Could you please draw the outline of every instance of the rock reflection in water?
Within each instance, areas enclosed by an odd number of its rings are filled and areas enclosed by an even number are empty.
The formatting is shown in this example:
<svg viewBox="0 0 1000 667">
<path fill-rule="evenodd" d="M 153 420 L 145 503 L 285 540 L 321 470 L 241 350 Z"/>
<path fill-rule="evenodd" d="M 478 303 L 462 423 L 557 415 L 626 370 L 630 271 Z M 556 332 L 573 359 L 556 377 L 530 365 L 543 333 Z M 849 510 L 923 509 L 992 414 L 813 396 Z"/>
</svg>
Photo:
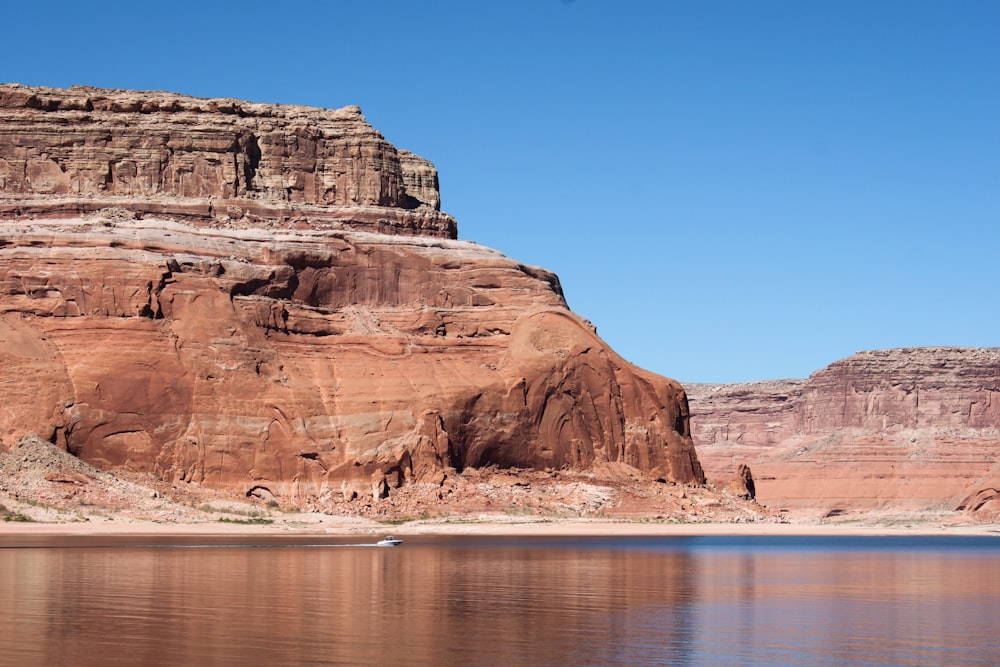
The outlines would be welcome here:
<svg viewBox="0 0 1000 667">
<path fill-rule="evenodd" d="M 581 552 L 566 548 L 508 547 L 481 542 L 473 547 L 410 541 L 401 549 L 307 548 L 136 548 L 10 549 L 0 551 L 0 595 L 4 601 L 0 637 L 6 659 L 41 664 L 233 664 L 264 661 L 288 664 L 581 664 L 609 663 L 650 650 L 680 651 L 690 643 L 690 604 L 695 595 L 692 557 L 685 553 Z M 653 639 L 628 619 L 645 611 L 656 617 L 663 630 Z"/>
<path fill-rule="evenodd" d="M 877 660 L 882 664 L 985 664 L 1000 646 L 994 612 L 1000 605 L 999 552 L 814 551 L 704 548 L 685 540 L 408 539 L 403 547 L 392 549 L 293 546 L 205 548 L 115 547 L 0 549 L 0 664 L 184 664 L 425 665 L 854 664 Z"/>
</svg>

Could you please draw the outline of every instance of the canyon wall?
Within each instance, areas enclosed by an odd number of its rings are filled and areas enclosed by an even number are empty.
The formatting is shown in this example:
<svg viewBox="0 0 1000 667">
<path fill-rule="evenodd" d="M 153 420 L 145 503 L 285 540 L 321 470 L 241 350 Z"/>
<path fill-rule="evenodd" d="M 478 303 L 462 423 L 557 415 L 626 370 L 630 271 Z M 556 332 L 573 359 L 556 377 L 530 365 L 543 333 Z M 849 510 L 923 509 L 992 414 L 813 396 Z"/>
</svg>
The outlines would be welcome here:
<svg viewBox="0 0 1000 667">
<path fill-rule="evenodd" d="M 435 484 L 466 468 L 491 466 L 582 470 L 607 462 L 627 464 L 663 480 L 698 484 L 705 480 L 691 440 L 685 395 L 678 383 L 627 364 L 566 306 L 557 276 L 456 237 L 454 219 L 441 211 L 436 172 L 428 161 L 388 144 L 353 107 L 333 111 L 85 88 L 61 90 L 0 85 L 0 425 L 3 447 L 25 434 L 37 434 L 102 469 L 131 471 L 300 506 L 347 502 L 357 496 L 383 497 L 404 484 Z"/>
<path fill-rule="evenodd" d="M 807 380 L 772 381 L 731 385 L 686 385 L 692 416 L 693 436 L 708 478 L 724 481 L 735 475 L 739 463 L 747 463 L 753 471 L 758 501 L 773 507 L 810 508 L 830 513 L 863 509 L 992 509 L 1000 470 L 1000 348 L 913 348 L 861 352 L 812 374 Z"/>
<path fill-rule="evenodd" d="M 367 123 L 357 106 L 331 110 L 220 99 L 200 99 L 162 92 L 139 93 L 79 87 L 63 90 L 2 84 L 0 92 L 0 213 L 5 218 L 80 215 L 118 206 L 137 213 L 166 215 L 204 222 L 268 221 L 286 226 L 343 226 L 374 231 L 456 237 L 455 220 L 440 211 L 436 169 L 425 159 L 391 145 Z"/>
</svg>

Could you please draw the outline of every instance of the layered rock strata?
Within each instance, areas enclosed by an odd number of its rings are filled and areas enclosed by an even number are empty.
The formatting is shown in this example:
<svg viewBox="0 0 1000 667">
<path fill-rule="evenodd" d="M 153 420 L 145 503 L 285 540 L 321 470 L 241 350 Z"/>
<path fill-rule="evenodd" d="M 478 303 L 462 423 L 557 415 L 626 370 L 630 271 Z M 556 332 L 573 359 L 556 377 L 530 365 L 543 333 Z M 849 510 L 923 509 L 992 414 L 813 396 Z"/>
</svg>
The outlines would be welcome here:
<svg viewBox="0 0 1000 667">
<path fill-rule="evenodd" d="M 748 463 L 754 472 L 758 500 L 770 506 L 840 511 L 859 509 L 924 509 L 984 506 L 990 501 L 991 478 L 997 474 L 1000 451 L 1000 348 L 912 348 L 861 352 L 812 374 L 808 380 L 775 381 L 734 385 L 687 385 L 694 438 L 709 478 L 730 479 L 740 463 Z M 983 502 L 975 500 L 984 488 Z"/>
<path fill-rule="evenodd" d="M 200 99 L 162 92 L 141 93 L 77 87 L 66 90 L 0 84 L 0 216 L 7 218 L 68 217 L 120 206 L 134 213 L 167 216 L 211 224 L 276 223 L 283 226 L 344 227 L 374 231 L 456 237 L 455 219 L 441 212 L 436 169 L 425 159 L 394 147 L 366 122 L 357 106 L 333 110 L 245 102 L 229 99 Z"/>
<path fill-rule="evenodd" d="M 678 383 L 627 364 L 566 306 L 556 275 L 454 237 L 454 220 L 440 211 L 436 172 L 424 159 L 394 148 L 366 124 L 356 108 L 324 111 L 167 95 L 73 89 L 66 91 L 3 86 L 0 95 L 0 330 L 0 425 L 6 446 L 33 432 L 100 468 L 152 473 L 164 479 L 311 507 L 381 496 L 406 483 L 438 483 L 453 473 L 481 466 L 584 469 L 609 462 L 627 464 L 656 477 L 689 484 L 705 481 L 690 438 L 686 398 Z"/>
</svg>

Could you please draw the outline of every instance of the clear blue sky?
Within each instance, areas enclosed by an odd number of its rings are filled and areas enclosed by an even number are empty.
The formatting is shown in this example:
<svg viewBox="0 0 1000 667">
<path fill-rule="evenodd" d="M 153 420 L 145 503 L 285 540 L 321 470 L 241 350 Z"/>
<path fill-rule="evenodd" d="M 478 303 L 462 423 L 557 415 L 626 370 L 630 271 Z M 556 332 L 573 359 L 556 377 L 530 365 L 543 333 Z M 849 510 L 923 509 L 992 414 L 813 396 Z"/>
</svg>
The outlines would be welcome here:
<svg viewBox="0 0 1000 667">
<path fill-rule="evenodd" d="M 460 236 L 559 273 L 571 308 L 590 320 L 617 351 L 638 365 L 685 382 L 723 382 L 804 376 L 858 350 L 925 345 L 1000 346 L 1000 2 L 993 0 L 736 1 L 526 0 L 227 2 L 93 2 L 17 2 L 6 5 L 1 81 L 54 86 L 80 84 L 330 107 L 357 104 L 390 142 L 431 159 L 440 171 L 443 207 L 458 219 Z"/>
</svg>

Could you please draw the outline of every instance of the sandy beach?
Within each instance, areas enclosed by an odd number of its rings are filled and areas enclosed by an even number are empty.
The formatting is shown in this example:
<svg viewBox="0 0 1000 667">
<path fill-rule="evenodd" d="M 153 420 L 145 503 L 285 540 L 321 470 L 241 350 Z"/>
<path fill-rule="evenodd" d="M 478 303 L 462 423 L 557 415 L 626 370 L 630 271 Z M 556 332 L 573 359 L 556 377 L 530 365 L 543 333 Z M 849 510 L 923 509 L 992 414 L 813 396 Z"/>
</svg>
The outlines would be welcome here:
<svg viewBox="0 0 1000 667">
<path fill-rule="evenodd" d="M 316 514 L 304 514 L 281 519 L 266 525 L 214 522 L 192 523 L 170 523 L 136 520 L 85 521 L 64 523 L 8 522 L 0 524 L 0 538 L 16 540 L 18 536 L 197 536 L 247 537 L 313 535 L 336 536 L 379 535 L 392 534 L 398 536 L 581 536 L 585 537 L 614 536 L 834 536 L 970 535 L 1000 536 L 1000 523 L 980 523 L 914 522 L 844 521 L 838 522 L 682 523 L 619 519 L 553 518 L 538 519 L 499 515 L 468 516 L 411 521 L 402 523 L 384 523 L 360 518 L 338 517 Z"/>
</svg>

